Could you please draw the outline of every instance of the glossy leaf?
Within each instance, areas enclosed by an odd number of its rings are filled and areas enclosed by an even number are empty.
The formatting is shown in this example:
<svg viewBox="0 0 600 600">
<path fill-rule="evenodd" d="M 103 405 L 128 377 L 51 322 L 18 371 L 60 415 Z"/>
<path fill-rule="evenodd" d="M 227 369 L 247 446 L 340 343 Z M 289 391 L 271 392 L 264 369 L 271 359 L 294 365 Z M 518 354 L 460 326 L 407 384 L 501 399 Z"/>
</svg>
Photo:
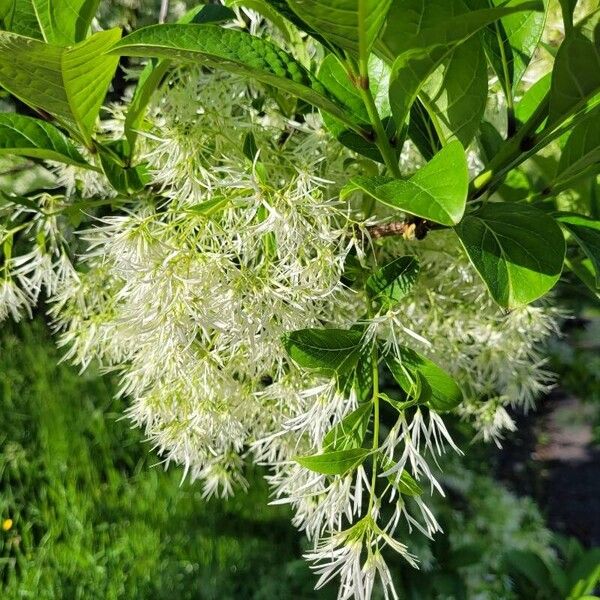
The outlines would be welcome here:
<svg viewBox="0 0 600 600">
<path fill-rule="evenodd" d="M 429 78 L 424 85 L 420 94 L 438 125 L 438 132 L 447 140 L 456 138 L 466 147 L 470 144 L 476 133 L 483 117 L 488 98 L 488 76 L 486 56 L 481 43 L 477 37 L 473 37 L 457 47 L 437 70 Z"/>
<path fill-rule="evenodd" d="M 549 123 L 552 124 L 565 118 L 585 106 L 588 101 L 600 92 L 600 8 L 583 20 L 568 34 L 559 49 L 555 61 L 553 70 L 551 90 Z"/>
<path fill-rule="evenodd" d="M 600 171 L 600 110 L 595 110 L 594 114 L 577 125 L 571 132 L 562 150 L 556 176 L 556 182 L 568 181 L 584 172 L 589 173 L 590 167 L 593 173 Z"/>
<path fill-rule="evenodd" d="M 48 43 L 63 46 L 68 46 L 82 41 L 86 38 L 90 28 L 91 22 L 97 11 L 100 0 L 31 0 L 34 7 L 43 36 Z"/>
<path fill-rule="evenodd" d="M 429 77 L 450 55 L 454 48 L 491 23 L 500 18 L 524 10 L 535 10 L 541 7 L 540 2 L 522 2 L 517 5 L 471 11 L 467 10 L 461 0 L 397 0 L 390 12 L 389 22 L 382 40 L 380 51 L 388 58 L 396 57 L 393 64 L 390 85 L 390 102 L 396 125 L 399 130 L 403 128 L 411 107 L 425 82 Z"/>
<path fill-rule="evenodd" d="M 460 142 L 454 141 L 447 145 L 428 163 L 407 180 L 403 180 L 384 177 L 355 177 L 342 191 L 342 198 L 357 190 L 361 190 L 383 203 L 394 208 L 436 223 L 451 226 L 460 222 L 465 210 L 469 178 L 465 152 Z"/>
<path fill-rule="evenodd" d="M 356 448 L 329 452 L 310 456 L 297 457 L 295 460 L 302 466 L 314 472 L 329 475 L 342 475 L 349 471 L 353 470 L 361 464 L 371 452 L 369 449 Z"/>
<path fill-rule="evenodd" d="M 12 154 L 57 161 L 84 167 L 90 166 L 77 149 L 64 134 L 50 123 L 37 119 L 13 113 L 0 113 L 0 154 Z"/>
<path fill-rule="evenodd" d="M 420 376 L 428 388 L 422 391 L 421 398 L 432 408 L 438 411 L 450 411 L 463 401 L 463 393 L 459 386 L 448 373 L 432 361 L 413 350 L 407 347 L 400 347 L 400 357 L 386 356 L 386 364 L 394 378 L 407 394 L 414 388 L 416 376 Z"/>
<path fill-rule="evenodd" d="M 283 338 L 284 347 L 293 361 L 303 368 L 316 370 L 326 375 L 343 374 L 354 368 L 358 359 L 362 344 L 363 332 L 358 330 L 330 329 L 303 329 L 286 334 Z"/>
<path fill-rule="evenodd" d="M 352 449 L 361 447 L 367 432 L 372 412 L 373 405 L 369 402 L 361 405 L 347 416 L 330 430 L 323 439 L 323 449 L 326 451 L 334 451 Z"/>
<path fill-rule="evenodd" d="M 386 308 L 391 308 L 403 299 L 411 290 L 419 274 L 419 264 L 417 258 L 410 256 L 404 256 L 393 260 L 380 268 L 377 272 L 371 275 L 366 282 L 366 290 L 373 299 Z"/>
<path fill-rule="evenodd" d="M 521 99 L 516 105 L 515 114 L 518 120 L 524 123 L 532 116 L 539 106 L 550 90 L 552 78 L 552 74 L 548 73 L 539 79 L 526 91 Z"/>
<path fill-rule="evenodd" d="M 273 86 L 298 97 L 315 106 L 324 110 L 346 124 L 350 121 L 343 110 L 327 96 L 323 87 L 315 77 L 307 71 L 287 53 L 274 44 L 246 33 L 209 24 L 204 25 L 192 24 L 153 25 L 140 29 L 127 36 L 112 48 L 111 53 L 120 55 L 164 58 L 179 61 L 199 62 L 227 70 Z"/>
<path fill-rule="evenodd" d="M 540 210 L 526 204 L 488 203 L 477 212 L 466 216 L 455 229 L 471 261 L 488 288 L 492 296 L 502 307 L 513 308 L 528 304 L 547 293 L 556 283 L 560 276 L 565 254 L 565 242 L 561 230 L 552 218 Z"/>
<path fill-rule="evenodd" d="M 102 54 L 121 36 L 118 28 L 95 34 L 85 41 L 70 48 L 62 48 L 7 32 L 0 32 L 0 84 L 21 100 L 32 107 L 45 110 L 80 133 L 84 142 L 89 143 L 101 105 L 117 65 L 117 58 Z"/>
<path fill-rule="evenodd" d="M 383 25 L 392 0 L 286 0 L 289 7 L 305 22 L 331 43 L 360 57 L 366 59 Z"/>
<path fill-rule="evenodd" d="M 128 195 L 141 191 L 149 181 L 149 176 L 146 168 L 142 165 L 130 166 L 126 164 L 124 157 L 128 155 L 127 143 L 123 140 L 119 140 L 99 149 L 99 156 L 103 171 L 113 188 L 121 194 Z"/>
<path fill-rule="evenodd" d="M 559 213 L 556 219 L 572 236 L 592 263 L 596 276 L 596 287 L 600 289 L 600 222 L 578 214 L 569 214 Z"/>
<path fill-rule="evenodd" d="M 483 36 L 490 59 L 491 65 L 506 91 L 512 95 L 512 91 L 519 83 L 541 39 L 546 19 L 546 10 L 508 15 L 497 21 L 486 30 Z M 484 7 L 490 0 L 477 0 L 478 9 Z M 491 0 L 496 7 L 504 4 L 506 0 Z"/>
</svg>

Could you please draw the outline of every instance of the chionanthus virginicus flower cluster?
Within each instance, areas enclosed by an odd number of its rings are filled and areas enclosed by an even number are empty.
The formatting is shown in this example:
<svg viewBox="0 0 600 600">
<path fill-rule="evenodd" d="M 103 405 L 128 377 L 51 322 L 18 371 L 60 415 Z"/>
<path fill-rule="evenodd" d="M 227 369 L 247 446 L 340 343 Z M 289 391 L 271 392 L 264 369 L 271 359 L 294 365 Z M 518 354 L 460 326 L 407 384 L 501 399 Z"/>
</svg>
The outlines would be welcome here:
<svg viewBox="0 0 600 600">
<path fill-rule="evenodd" d="M 50 314 L 67 358 L 85 369 L 92 361 L 120 374 L 120 393 L 130 398 L 129 417 L 143 429 L 165 461 L 181 464 L 192 479 L 201 480 L 206 497 L 227 496 L 246 485 L 243 466 L 248 459 L 267 467 L 274 502 L 291 504 L 294 523 L 314 544 L 307 554 L 322 585 L 339 577 L 339 598 L 369 599 L 374 585 L 381 586 L 387 598 L 398 598 L 385 556 L 396 551 L 415 567 L 419 562 L 398 534 L 408 527 L 431 537 L 441 529 L 426 500 L 430 493 L 444 493 L 438 479 L 438 459 L 446 448 L 456 449 L 439 411 L 423 405 L 400 408 L 381 428 L 379 410 L 368 423 L 369 457 L 377 456 L 378 471 L 366 461 L 339 474 L 318 473 L 295 458 L 319 454 L 329 443 L 328 432 L 366 404 L 357 387 L 342 387 L 334 377 L 300 368 L 287 354 L 281 339 L 290 332 L 325 326 L 359 331 L 365 346 L 375 343 L 389 360 L 402 361 L 402 348 L 412 348 L 452 373 L 465 392 L 458 414 L 472 420 L 485 438 L 498 439 L 511 424 L 506 405 L 528 406 L 548 382 L 538 347 L 555 328 L 554 312 L 545 306 L 529 307 L 504 315 L 496 308 L 452 237 L 434 233 L 421 243 L 394 238 L 373 239 L 369 233 L 382 217 L 364 215 L 362 207 L 339 201 L 339 192 L 350 173 L 361 173 L 361 164 L 324 132 L 315 114 L 299 123 L 284 118 L 273 101 L 234 76 L 195 70 L 175 71 L 160 91 L 148 117 L 152 127 L 139 139 L 140 160 L 147 163 L 155 195 L 142 194 L 118 210 L 93 212 L 94 203 L 110 205 L 111 194 L 99 174 L 53 166 L 67 196 L 41 196 L 38 207 L 5 205 L 0 318 L 28 313 L 43 290 L 50 300 Z M 352 261 L 364 270 L 403 254 L 417 257 L 422 268 L 411 293 L 395 304 L 373 311 L 366 294 L 349 284 L 346 267 Z M 67 209 L 83 202 L 92 218 L 75 236 Z M 106 135 L 121 135 L 123 108 L 115 105 Z M 371 367 L 371 377 L 378 379 L 378 358 Z"/>
</svg>

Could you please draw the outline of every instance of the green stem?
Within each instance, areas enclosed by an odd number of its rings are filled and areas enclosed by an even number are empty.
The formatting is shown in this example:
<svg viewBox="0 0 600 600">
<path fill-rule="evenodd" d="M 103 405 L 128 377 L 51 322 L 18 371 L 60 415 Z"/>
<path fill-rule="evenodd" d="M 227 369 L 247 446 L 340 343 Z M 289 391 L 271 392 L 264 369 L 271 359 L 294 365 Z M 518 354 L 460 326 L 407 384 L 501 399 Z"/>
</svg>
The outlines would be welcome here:
<svg viewBox="0 0 600 600">
<path fill-rule="evenodd" d="M 375 496 L 374 492 L 377 480 L 378 462 L 377 451 L 379 447 L 379 422 L 380 416 L 379 391 L 378 354 L 376 344 L 373 344 L 372 361 L 373 393 L 372 400 L 374 408 L 374 421 L 372 451 L 372 466 L 371 489 L 367 514 L 371 515 Z"/>
<path fill-rule="evenodd" d="M 382 122 L 370 89 L 369 82 L 367 60 L 362 60 L 359 65 L 358 77 L 354 78 L 356 86 L 360 94 L 366 109 L 375 134 L 375 143 L 380 151 L 383 159 L 386 166 L 394 177 L 400 178 L 401 174 L 396 154 L 391 145 Z"/>
</svg>

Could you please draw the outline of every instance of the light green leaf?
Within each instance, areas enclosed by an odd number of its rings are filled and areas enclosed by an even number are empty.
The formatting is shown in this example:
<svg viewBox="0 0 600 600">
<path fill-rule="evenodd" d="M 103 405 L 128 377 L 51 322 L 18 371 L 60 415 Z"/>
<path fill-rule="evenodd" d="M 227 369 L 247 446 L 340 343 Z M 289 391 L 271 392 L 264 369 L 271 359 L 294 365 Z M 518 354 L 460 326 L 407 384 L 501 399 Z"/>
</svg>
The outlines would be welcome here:
<svg viewBox="0 0 600 600">
<path fill-rule="evenodd" d="M 600 8 L 589 15 L 574 28 L 566 37 L 559 49 L 554 64 L 551 89 L 549 124 L 561 121 L 586 105 L 588 101 L 600 92 Z"/>
<path fill-rule="evenodd" d="M 590 117 L 579 123 L 571 132 L 562 150 L 555 181 L 560 182 L 569 181 L 584 172 L 591 174 L 600 170 L 600 110 L 595 110 Z"/>
<path fill-rule="evenodd" d="M 341 375 L 353 369 L 357 362 L 362 345 L 363 334 L 360 330 L 328 329 L 303 329 L 286 334 L 283 338 L 283 344 L 291 359 L 301 367 L 316 370 L 326 375 Z"/>
<path fill-rule="evenodd" d="M 469 178 L 465 152 L 459 141 L 453 141 L 444 148 L 427 164 L 406 181 L 384 177 L 355 177 L 342 191 L 341 197 L 343 198 L 353 191 L 362 190 L 384 204 L 433 222 L 448 226 L 452 226 L 460 222 L 465 210 Z"/>
<path fill-rule="evenodd" d="M 491 65 L 506 91 L 512 95 L 512 91 L 519 83 L 541 39 L 546 19 L 547 0 L 544 0 L 546 10 L 508 15 L 497 21 L 484 32 L 484 38 Z M 477 8 L 484 8 L 490 0 L 476 0 Z M 505 4 L 505 0 L 491 0 L 496 7 Z"/>
<path fill-rule="evenodd" d="M 0 154 L 12 154 L 63 162 L 83 167 L 90 166 L 76 148 L 62 132 L 49 123 L 33 118 L 13 113 L 0 113 Z"/>
<path fill-rule="evenodd" d="M 502 307 L 513 308 L 529 304 L 549 291 L 559 279 L 565 255 L 565 242 L 561 230 L 553 219 L 545 213 L 527 204 L 488 203 L 477 212 L 466 216 L 455 229 L 471 261 L 488 288 L 492 296 Z"/>
<path fill-rule="evenodd" d="M 30 106 L 47 111 L 72 128 L 78 130 L 85 143 L 89 144 L 99 110 L 117 65 L 118 60 L 102 53 L 121 36 L 118 28 L 98 33 L 71 48 L 62 48 L 7 32 L 0 32 L 0 85 Z"/>
<path fill-rule="evenodd" d="M 536 81 L 525 93 L 521 99 L 516 105 L 515 114 L 518 120 L 524 123 L 531 117 L 550 90 L 552 78 L 552 73 L 548 73 Z"/>
<path fill-rule="evenodd" d="M 524 10 L 534 10 L 540 8 L 540 2 L 522 2 L 514 6 L 468 11 L 461 0 L 396 0 L 393 8 L 390 12 L 389 22 L 383 37 L 380 52 L 389 59 L 396 57 L 393 64 L 390 85 L 390 102 L 398 131 L 403 128 L 411 107 L 425 82 L 450 54 L 456 46 L 499 18 Z M 394 13 L 398 19 L 393 20 Z"/>
<path fill-rule="evenodd" d="M 111 54 L 172 59 L 178 61 L 199 62 L 224 69 L 273 86 L 283 91 L 290 93 L 323 110 L 352 127 L 355 125 L 338 105 L 327 96 L 322 84 L 287 53 L 272 43 L 243 32 L 212 25 L 185 24 L 152 25 L 136 31 L 124 38 L 111 49 Z"/>
<path fill-rule="evenodd" d="M 432 361 L 407 347 L 401 347 L 399 358 L 388 354 L 385 358 L 388 367 L 394 378 L 406 393 L 410 394 L 414 388 L 416 377 L 421 376 L 426 386 L 422 391 L 420 401 L 425 402 L 432 408 L 438 411 L 448 411 L 453 409 L 463 401 L 463 393 L 459 386 L 448 373 Z"/>
<path fill-rule="evenodd" d="M 100 0 L 31 0 L 44 38 L 48 43 L 63 46 L 68 46 L 84 40 L 89 32 L 91 22 L 97 11 Z"/>
<path fill-rule="evenodd" d="M 373 404 L 369 402 L 361 405 L 347 416 L 327 433 L 323 440 L 323 449 L 326 451 L 335 451 L 359 448 L 362 446 L 369 424 L 372 412 Z"/>
<path fill-rule="evenodd" d="M 366 289 L 370 296 L 386 308 L 391 308 L 403 299 L 411 290 L 418 276 L 420 270 L 418 260 L 412 256 L 404 256 L 395 259 L 383 266 L 368 278 L 366 284 Z"/>
<path fill-rule="evenodd" d="M 354 54 L 366 60 L 373 44 L 377 38 L 383 25 L 392 0 L 287 0 L 289 7 L 305 22 L 325 38 L 337 46 Z"/>
<path fill-rule="evenodd" d="M 365 458 L 372 452 L 367 449 L 357 448 L 328 452 L 321 454 L 295 458 L 296 462 L 308 469 L 315 472 L 328 475 L 342 475 L 354 469 L 364 462 Z"/>
<path fill-rule="evenodd" d="M 482 120 L 488 98 L 488 76 L 486 56 L 481 41 L 475 36 L 454 49 L 446 61 L 431 75 L 422 88 L 420 96 L 426 106 L 431 112 L 439 134 L 444 140 L 457 139 L 466 147 L 471 143 Z"/>
<path fill-rule="evenodd" d="M 578 214 L 560 213 L 555 218 L 573 237 L 592 263 L 596 274 L 596 287 L 600 289 L 600 222 Z"/>
</svg>

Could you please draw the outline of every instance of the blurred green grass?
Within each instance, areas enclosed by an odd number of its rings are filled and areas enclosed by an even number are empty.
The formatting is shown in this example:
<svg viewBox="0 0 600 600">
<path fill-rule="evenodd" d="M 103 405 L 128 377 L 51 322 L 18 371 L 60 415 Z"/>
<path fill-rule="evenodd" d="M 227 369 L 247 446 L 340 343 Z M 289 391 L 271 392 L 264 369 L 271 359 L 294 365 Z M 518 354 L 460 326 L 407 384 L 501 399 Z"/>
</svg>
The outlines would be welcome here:
<svg viewBox="0 0 600 600">
<path fill-rule="evenodd" d="M 9 531 L 0 530 L 0 597 L 4 600 L 34 598 L 38 600 L 187 599 L 238 599 L 315 598 L 314 579 L 301 556 L 300 538 L 291 527 L 286 509 L 267 506 L 268 493 L 259 473 L 249 474 L 253 484 L 249 495 L 240 494 L 228 502 L 202 500 L 199 486 L 181 482 L 181 470 L 171 467 L 166 473 L 143 442 L 141 433 L 122 418 L 124 403 L 114 399 L 110 378 L 89 374 L 80 375 L 67 364 L 57 365 L 60 355 L 41 320 L 26 325 L 3 324 L 0 342 L 0 520 L 13 520 Z"/>
</svg>

